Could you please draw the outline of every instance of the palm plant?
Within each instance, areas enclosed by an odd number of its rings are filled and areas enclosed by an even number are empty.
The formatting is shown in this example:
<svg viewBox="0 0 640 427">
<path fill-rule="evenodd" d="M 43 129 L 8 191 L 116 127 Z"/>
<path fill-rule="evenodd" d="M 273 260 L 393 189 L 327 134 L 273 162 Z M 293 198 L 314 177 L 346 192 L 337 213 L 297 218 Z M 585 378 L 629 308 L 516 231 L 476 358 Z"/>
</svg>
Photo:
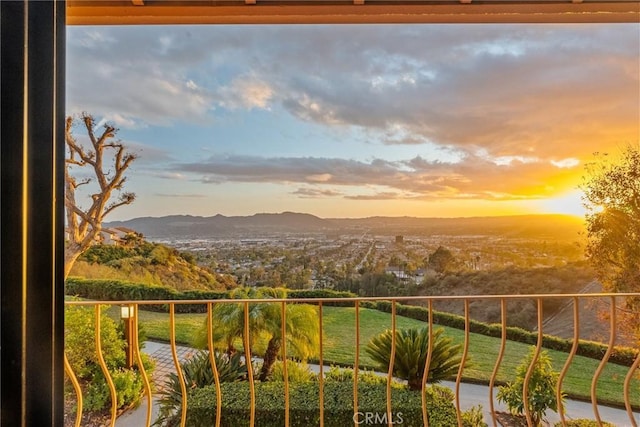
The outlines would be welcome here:
<svg viewBox="0 0 640 427">
<path fill-rule="evenodd" d="M 263 364 L 259 376 L 260 381 L 266 381 L 270 374 L 281 350 L 283 342 L 282 331 L 282 317 L 281 304 L 269 302 L 248 303 L 249 333 L 248 342 L 253 354 L 260 338 L 267 341 L 266 349 L 262 352 L 263 358 Z M 319 346 L 319 322 L 316 308 L 307 304 L 285 304 L 285 331 L 288 353 L 300 359 L 305 360 L 316 354 Z M 244 338 L 245 322 L 245 304 L 216 304 L 213 309 L 214 346 L 222 347 L 230 354 L 235 352 L 234 341 L 238 338 Z M 237 299 L 265 299 L 286 298 L 286 290 L 281 288 L 237 288 L 230 294 L 230 298 Z M 198 347 L 206 347 L 206 321 L 195 343 Z"/>
<path fill-rule="evenodd" d="M 393 375 L 402 379 L 407 380 L 409 388 L 413 390 L 420 390 L 422 386 L 423 374 L 427 358 L 429 343 L 428 328 L 411 328 L 413 329 L 396 330 L 396 344 L 393 368 Z M 427 383 L 437 383 L 456 374 L 462 361 L 461 352 L 461 345 L 453 345 L 451 338 L 442 336 L 444 330 L 440 328 L 433 332 L 432 352 L 427 379 Z M 387 330 L 371 339 L 367 346 L 366 351 L 377 364 L 380 370 L 387 370 L 391 359 L 392 341 L 392 330 Z"/>
</svg>

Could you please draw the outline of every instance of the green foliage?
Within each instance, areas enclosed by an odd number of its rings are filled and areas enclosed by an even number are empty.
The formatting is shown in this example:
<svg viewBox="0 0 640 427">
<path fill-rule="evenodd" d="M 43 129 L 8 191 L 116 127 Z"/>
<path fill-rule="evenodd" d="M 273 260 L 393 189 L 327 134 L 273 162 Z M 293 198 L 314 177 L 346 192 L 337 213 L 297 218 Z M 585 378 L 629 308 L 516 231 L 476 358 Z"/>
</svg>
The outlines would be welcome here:
<svg viewBox="0 0 640 427">
<path fill-rule="evenodd" d="M 441 246 L 439 246 L 435 251 L 428 256 L 427 263 L 429 267 L 438 273 L 444 273 L 448 271 L 453 268 L 455 263 L 455 259 L 451 251 Z"/>
<path fill-rule="evenodd" d="M 142 241 L 132 241 L 127 246 L 107 245 L 94 245 L 81 255 L 71 271 L 71 275 L 84 277 L 90 279 L 106 278 L 128 280 L 156 285 L 160 284 L 178 289 L 221 289 L 230 288 L 238 286 L 229 275 L 218 275 L 202 267 L 196 266 L 194 257 L 187 253 L 180 254 L 176 249 L 161 244 Z"/>
<path fill-rule="evenodd" d="M 484 419 L 483 409 L 481 405 L 477 405 L 472 407 L 466 411 L 462 412 L 461 416 L 462 416 L 463 427 L 487 427 L 487 424 Z"/>
<path fill-rule="evenodd" d="M 345 368 L 341 368 L 337 366 L 332 365 L 325 373 L 325 382 L 342 382 L 353 381 L 354 374 L 353 369 Z"/>
<path fill-rule="evenodd" d="M 309 366 L 305 363 L 288 362 L 287 367 L 288 381 L 297 383 L 317 381 L 317 375 L 310 370 Z M 280 360 L 274 363 L 272 372 L 270 377 L 270 381 L 284 381 L 284 365 Z"/>
<path fill-rule="evenodd" d="M 88 248 L 79 258 L 79 260 L 83 260 L 94 263 L 106 264 L 113 261 L 133 256 L 134 252 L 130 249 L 122 246 L 110 245 L 104 245 L 100 244 L 98 245 L 94 245 Z"/>
<path fill-rule="evenodd" d="M 358 296 L 350 292 L 332 290 L 330 289 L 297 290 L 291 289 L 287 291 L 287 298 L 294 299 L 328 298 L 353 298 Z M 323 302 L 323 305 L 328 306 L 353 306 L 353 302 L 339 302 Z"/>
<path fill-rule="evenodd" d="M 354 370 L 351 368 L 342 368 L 335 366 L 331 366 L 328 371 L 325 372 L 325 382 L 353 382 L 354 378 Z M 358 384 L 379 385 L 385 384 L 386 386 L 387 380 L 386 376 L 381 375 L 372 370 L 365 370 L 367 369 L 359 371 L 358 377 Z M 406 385 L 392 378 L 392 382 L 391 384 L 392 388 L 406 388 Z"/>
<path fill-rule="evenodd" d="M 80 306 L 65 306 L 65 353 L 72 368 L 77 377 L 81 379 L 91 379 L 100 369 L 98 365 L 98 359 L 95 347 L 95 312 L 92 308 Z M 112 371 L 125 364 L 125 349 L 126 343 L 119 334 L 116 322 L 105 313 L 108 306 L 101 306 L 100 325 L 102 354 L 108 368 Z"/>
<path fill-rule="evenodd" d="M 326 426 L 345 426 L 354 424 L 353 401 L 353 382 L 327 382 L 324 386 L 324 421 Z M 319 387 L 317 382 L 290 383 L 290 426 L 297 427 L 319 424 Z M 256 383 L 256 425 L 263 427 L 280 427 L 284 425 L 284 384 L 280 382 Z M 248 383 L 224 383 L 222 387 L 222 416 L 221 425 L 227 427 L 249 426 L 250 402 Z M 443 427 L 452 427 L 457 426 L 455 407 L 453 403 L 453 394 L 449 389 L 435 385 L 427 388 L 426 392 L 428 417 L 431 425 Z M 214 426 L 216 410 L 216 392 L 213 386 L 191 390 L 188 400 L 187 426 Z M 423 425 L 420 393 L 406 389 L 392 389 L 393 412 L 396 420 L 402 417 L 402 425 L 415 427 Z M 386 412 L 386 385 L 358 384 L 358 410 L 362 413 L 372 412 L 381 416 Z M 163 425 L 172 426 L 171 420 L 167 420 Z"/>
<path fill-rule="evenodd" d="M 117 407 L 120 408 L 131 405 L 139 400 L 143 389 L 143 383 L 142 376 L 136 371 L 128 369 L 120 369 L 110 372 L 116 390 L 117 400 Z M 90 382 L 86 384 L 83 406 L 86 411 L 99 411 L 109 407 L 111 401 L 111 397 L 109 388 L 102 372 L 94 376 Z"/>
<path fill-rule="evenodd" d="M 202 351 L 194 355 L 189 359 L 181 364 L 182 373 L 187 389 L 201 388 L 215 384 L 215 378 L 208 352 Z M 180 408 L 182 404 L 182 390 L 178 375 L 173 372 L 168 375 L 159 399 L 160 409 L 155 425 L 172 425 L 171 420 L 175 421 L 177 413 L 179 418 Z M 221 383 L 242 381 L 247 379 L 247 369 L 241 355 L 237 353 L 231 356 L 215 352 L 214 358 L 219 378 Z"/>
<path fill-rule="evenodd" d="M 81 385 L 85 409 L 89 411 L 99 411 L 108 407 L 111 403 L 111 395 L 103 373 L 98 363 L 98 358 L 95 346 L 95 310 L 86 307 L 76 306 L 66 306 L 65 311 L 65 353 L 73 370 Z M 126 343 L 115 321 L 105 314 L 107 306 L 102 306 L 100 321 L 100 340 L 103 357 L 116 388 L 117 408 L 128 406 L 138 401 L 143 389 L 142 377 L 136 369 L 125 369 L 125 349 Z M 145 355 L 143 362 L 148 374 L 154 368 Z M 68 392 L 73 393 L 69 388 Z"/>
<path fill-rule="evenodd" d="M 530 414 L 535 427 L 540 425 L 544 416 L 549 409 L 557 412 L 556 390 L 555 387 L 558 380 L 558 373 L 554 371 L 551 364 L 551 360 L 546 351 L 542 351 L 539 355 L 533 369 L 528 386 L 528 401 L 524 402 L 524 388 L 525 378 L 530 365 L 532 364 L 535 353 L 535 348 L 532 348 L 528 356 L 516 370 L 516 376 L 515 381 L 499 388 L 497 396 L 498 401 L 506 403 L 512 414 L 521 415 L 525 413 L 525 404 Z"/>
<path fill-rule="evenodd" d="M 423 375 L 427 358 L 429 342 L 428 328 L 396 330 L 395 346 L 395 356 L 393 366 L 393 372 L 394 376 L 407 380 L 410 388 L 414 390 L 421 390 Z M 433 332 L 432 352 L 427 381 L 429 383 L 436 383 L 453 376 L 457 374 L 461 361 L 461 345 L 452 345 L 452 339 L 442 336 L 444 330 L 440 328 Z M 391 330 L 387 330 L 381 334 L 375 337 L 368 343 L 366 351 L 377 364 L 379 369 L 388 371 L 391 358 L 393 334 Z"/>
<path fill-rule="evenodd" d="M 601 424 L 594 420 L 584 419 L 574 419 L 572 420 L 567 420 L 564 426 L 565 427 L 615 427 L 615 425 L 607 422 L 604 422 Z M 554 424 L 554 427 L 563 427 L 563 422 L 558 422 Z"/>
<path fill-rule="evenodd" d="M 583 185 L 584 199 L 588 212 L 586 216 L 588 239 L 587 256 L 596 269 L 600 280 L 606 290 L 614 292 L 640 292 L 640 225 L 640 146 L 627 146 L 617 162 L 612 162 L 605 155 L 600 155 L 599 161 L 587 167 L 588 175 Z M 627 324 L 640 340 L 640 298 L 627 298 L 627 304 L 632 314 L 622 324 Z"/>
</svg>

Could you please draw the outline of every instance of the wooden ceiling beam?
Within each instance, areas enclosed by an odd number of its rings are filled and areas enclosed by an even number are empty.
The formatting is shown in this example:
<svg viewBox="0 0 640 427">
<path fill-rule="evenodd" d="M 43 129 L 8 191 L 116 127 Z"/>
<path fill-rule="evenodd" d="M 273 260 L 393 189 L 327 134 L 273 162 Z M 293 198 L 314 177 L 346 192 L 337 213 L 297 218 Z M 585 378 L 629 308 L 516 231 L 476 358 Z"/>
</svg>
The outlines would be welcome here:
<svg viewBox="0 0 640 427">
<path fill-rule="evenodd" d="M 604 1 L 600 0 L 574 0 L 535 2 L 527 1 L 470 1 L 466 0 L 444 1 L 414 1 L 347 0 L 314 2 L 310 1 L 297 1 L 259 0 L 253 5 L 254 0 L 226 1 L 202 1 L 144 0 L 144 7 L 133 4 L 143 0 L 117 1 L 107 1 L 67 0 L 67 25 L 133 25 L 156 24 L 297 24 L 360 23 L 569 23 L 640 22 L 640 2 L 625 0 Z"/>
</svg>

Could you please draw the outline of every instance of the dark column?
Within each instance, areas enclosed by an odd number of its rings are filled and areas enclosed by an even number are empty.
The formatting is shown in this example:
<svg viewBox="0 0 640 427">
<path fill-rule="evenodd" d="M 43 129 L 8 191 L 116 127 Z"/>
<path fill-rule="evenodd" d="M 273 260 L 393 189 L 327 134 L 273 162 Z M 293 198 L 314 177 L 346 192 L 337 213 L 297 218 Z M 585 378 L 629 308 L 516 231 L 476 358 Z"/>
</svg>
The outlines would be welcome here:
<svg viewBox="0 0 640 427">
<path fill-rule="evenodd" d="M 0 1 L 0 172 L 1 209 L 0 224 L 0 306 L 0 359 L 1 405 L 0 426 L 59 426 L 63 424 L 63 386 L 64 313 L 63 288 L 64 106 L 65 1 Z"/>
</svg>

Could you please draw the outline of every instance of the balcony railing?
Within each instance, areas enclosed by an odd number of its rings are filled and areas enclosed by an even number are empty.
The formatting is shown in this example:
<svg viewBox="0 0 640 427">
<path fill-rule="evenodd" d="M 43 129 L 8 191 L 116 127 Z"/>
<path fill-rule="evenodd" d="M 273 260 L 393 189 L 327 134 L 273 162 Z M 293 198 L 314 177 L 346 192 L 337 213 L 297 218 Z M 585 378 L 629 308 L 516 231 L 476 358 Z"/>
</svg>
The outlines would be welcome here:
<svg viewBox="0 0 640 427">
<path fill-rule="evenodd" d="M 207 340 L 211 366 L 214 374 L 216 391 L 216 427 L 221 423 L 222 393 L 214 353 L 213 335 L 216 328 L 212 307 L 222 304 L 240 304 L 244 311 L 243 352 L 245 360 L 254 360 L 249 341 L 250 333 L 250 305 L 260 303 L 279 305 L 281 312 L 282 336 L 286 336 L 285 318 L 288 304 L 311 304 L 317 307 L 319 327 L 318 382 L 320 427 L 325 425 L 324 414 L 325 356 L 327 339 L 323 326 L 323 308 L 338 303 L 342 306 L 349 305 L 354 309 L 355 326 L 352 337 L 354 351 L 353 368 L 353 400 L 354 424 L 358 424 L 358 373 L 361 367 L 360 354 L 363 347 L 361 340 L 361 311 L 367 301 L 388 301 L 390 305 L 390 327 L 392 331 L 391 360 L 386 377 L 386 407 L 381 409 L 390 427 L 393 423 L 392 385 L 396 347 L 397 309 L 400 304 L 420 305 L 426 308 L 426 317 L 423 321 L 429 333 L 429 346 L 422 381 L 422 410 L 424 426 L 430 426 L 425 395 L 435 327 L 433 306 L 441 301 L 460 301 L 464 309 L 463 322 L 462 362 L 451 387 L 454 391 L 458 425 L 462 426 L 463 397 L 460 391 L 465 379 L 465 360 L 473 356 L 470 347 L 473 325 L 470 310 L 471 303 L 480 300 L 494 300 L 500 307 L 500 333 L 495 340 L 499 343 L 492 372 L 487 381 L 486 410 L 489 425 L 498 426 L 495 391 L 499 382 L 498 373 L 502 365 L 510 330 L 507 326 L 507 308 L 509 303 L 519 299 L 533 301 L 537 309 L 535 335 L 534 354 L 524 379 L 523 400 L 527 401 L 534 365 L 540 356 L 546 341 L 543 311 L 544 301 L 562 299 L 573 308 L 573 336 L 569 351 L 556 383 L 556 396 L 559 420 L 565 426 L 570 416 L 563 409 L 563 385 L 575 357 L 579 352 L 581 317 L 581 310 L 591 301 L 603 301 L 607 302 L 608 338 L 604 340 L 604 351 L 594 372 L 584 374 L 590 384 L 588 399 L 591 405 L 589 417 L 603 426 L 602 407 L 598 400 L 599 382 L 606 366 L 611 365 L 618 338 L 619 323 L 624 315 L 623 301 L 627 298 L 640 298 L 640 293 L 626 294 L 582 294 L 461 296 L 349 298 L 265 299 L 186 300 L 104 301 L 67 301 L 66 306 L 84 306 L 93 309 L 95 322 L 95 350 L 101 369 L 107 380 L 111 398 L 111 426 L 115 425 L 118 412 L 115 385 L 102 354 L 101 341 L 101 317 L 106 305 L 122 307 L 125 319 L 125 332 L 128 336 L 127 363 L 140 371 L 144 385 L 147 427 L 152 423 L 152 406 L 159 396 L 152 386 L 152 380 L 144 368 L 138 331 L 140 307 L 168 310 L 168 331 L 173 367 L 180 381 L 181 397 L 181 425 L 185 426 L 189 409 L 188 392 L 189 384 L 185 383 L 176 341 L 176 312 L 184 305 L 200 305 L 203 309 L 202 320 L 207 319 Z M 631 348 L 632 357 L 619 390 L 619 410 L 628 418 L 619 425 L 638 427 L 639 416 L 637 411 L 640 406 L 640 352 Z M 77 402 L 75 426 L 81 425 L 83 410 L 81 387 L 65 355 L 65 372 L 75 391 Z M 289 356 L 285 338 L 280 353 L 284 373 L 285 427 L 289 427 L 289 380 L 287 371 Z M 256 406 L 256 386 L 251 363 L 247 363 L 248 388 L 251 402 L 249 424 L 254 427 Z M 527 404 L 523 406 L 527 424 L 532 425 L 532 415 Z"/>
</svg>

